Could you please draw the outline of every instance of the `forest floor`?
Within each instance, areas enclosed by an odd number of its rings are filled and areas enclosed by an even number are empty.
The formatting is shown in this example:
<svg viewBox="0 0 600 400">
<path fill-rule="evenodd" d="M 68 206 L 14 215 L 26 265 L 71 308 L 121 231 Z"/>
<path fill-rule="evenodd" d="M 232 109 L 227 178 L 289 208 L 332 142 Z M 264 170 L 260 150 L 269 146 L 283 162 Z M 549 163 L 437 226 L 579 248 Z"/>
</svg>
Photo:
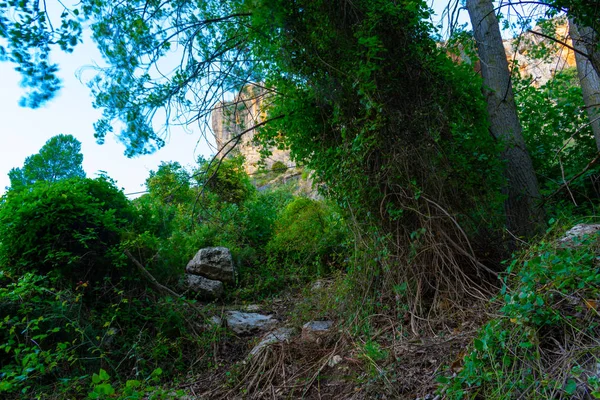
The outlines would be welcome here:
<svg viewBox="0 0 600 400">
<path fill-rule="evenodd" d="M 331 400 L 338 399 L 409 399 L 432 400 L 441 398 L 436 392 L 438 375 L 450 376 L 462 367 L 461 363 L 467 347 L 472 341 L 478 329 L 485 321 L 486 313 L 482 304 L 443 319 L 421 325 L 428 327 L 419 334 L 412 333 L 408 318 L 396 319 L 381 315 L 374 316 L 371 322 L 375 332 L 366 340 L 360 340 L 337 321 L 331 329 L 315 338 L 307 340 L 301 329 L 295 328 L 293 335 L 286 340 L 268 345 L 252 356 L 251 351 L 264 336 L 264 332 L 249 337 L 237 336 L 230 332 L 213 346 L 214 367 L 199 376 L 190 377 L 188 383 L 179 387 L 188 393 L 191 399 L 295 399 L 299 398 Z M 301 293 L 293 293 L 280 298 L 272 299 L 256 305 L 257 312 L 273 315 L 279 322 L 279 327 L 298 327 L 297 305 L 303 300 Z M 244 306 L 226 305 L 223 309 L 244 309 Z"/>
</svg>

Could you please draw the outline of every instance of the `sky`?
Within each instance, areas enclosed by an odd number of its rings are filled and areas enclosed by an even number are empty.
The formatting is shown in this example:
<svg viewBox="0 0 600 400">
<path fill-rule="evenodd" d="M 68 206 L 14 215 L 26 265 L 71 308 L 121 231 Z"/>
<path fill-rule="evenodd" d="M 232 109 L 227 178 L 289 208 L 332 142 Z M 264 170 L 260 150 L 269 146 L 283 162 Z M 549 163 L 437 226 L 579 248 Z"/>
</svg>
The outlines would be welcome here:
<svg viewBox="0 0 600 400">
<path fill-rule="evenodd" d="M 83 45 L 78 46 L 71 55 L 56 51 L 51 59 L 59 64 L 63 87 L 58 95 L 46 105 L 35 110 L 21 107 L 17 104 L 23 93 L 19 83 L 21 79 L 11 63 L 0 63 L 0 194 L 10 183 L 7 173 L 14 167 L 21 167 L 26 157 L 38 152 L 48 139 L 59 134 L 72 134 L 82 143 L 83 167 L 89 177 L 95 177 L 98 171 L 105 171 L 125 193 L 133 193 L 143 191 L 145 181 L 151 170 L 156 170 L 161 161 L 177 161 L 185 166 L 193 166 L 199 155 L 208 156 L 214 153 L 206 142 L 199 142 L 200 134 L 198 127 L 190 127 L 186 130 L 175 127 L 171 128 L 171 134 L 166 146 L 151 155 L 144 155 L 133 158 L 124 157 L 124 146 L 113 136 L 107 137 L 104 145 L 98 145 L 94 138 L 93 123 L 99 119 L 101 111 L 93 108 L 90 90 L 84 83 L 94 77 L 94 72 L 85 66 L 102 65 L 102 58 L 91 40 L 85 40 Z M 433 0 L 433 6 L 439 15 L 447 2 L 443 0 Z M 466 22 L 464 11 L 461 20 Z"/>
<path fill-rule="evenodd" d="M 198 155 L 209 156 L 212 152 L 206 143 L 197 143 L 200 136 L 198 129 L 191 127 L 187 129 L 173 127 L 169 141 L 165 147 L 151 155 L 128 158 L 123 155 L 125 148 L 114 136 L 107 137 L 104 145 L 97 145 L 94 136 L 93 123 L 99 119 L 101 111 L 92 107 L 92 97 L 85 83 L 94 76 L 94 72 L 85 66 L 102 64 L 102 58 L 93 44 L 89 40 L 77 48 L 73 54 L 53 53 L 53 60 L 59 64 L 63 86 L 57 97 L 41 108 L 33 109 L 20 107 L 18 103 L 23 93 L 20 83 L 20 75 L 14 71 L 14 65 L 5 62 L 0 64 L 0 194 L 10 185 L 7 173 L 14 167 L 21 167 L 26 157 L 38 152 L 48 139 L 59 134 L 72 134 L 82 143 L 83 167 L 89 177 L 95 177 L 98 171 L 105 171 L 127 194 L 144 190 L 144 183 L 151 170 L 156 170 L 161 161 L 177 161 L 184 165 L 193 166 Z"/>
</svg>

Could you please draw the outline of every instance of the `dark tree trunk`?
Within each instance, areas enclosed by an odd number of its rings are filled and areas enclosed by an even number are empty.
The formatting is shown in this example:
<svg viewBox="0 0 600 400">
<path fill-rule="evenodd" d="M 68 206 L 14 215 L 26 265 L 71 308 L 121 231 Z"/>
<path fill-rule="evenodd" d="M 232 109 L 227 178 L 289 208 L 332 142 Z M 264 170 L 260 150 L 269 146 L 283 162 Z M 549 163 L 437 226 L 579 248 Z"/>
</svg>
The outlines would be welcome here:
<svg viewBox="0 0 600 400">
<path fill-rule="evenodd" d="M 505 161 L 505 174 L 507 181 L 505 191 L 507 196 L 505 207 L 507 229 L 516 236 L 529 237 L 539 232 L 543 224 L 544 217 L 542 209 L 538 207 L 540 196 L 538 183 L 530 156 L 526 149 L 516 109 L 508 65 L 497 18 L 491 0 L 467 0 L 467 7 L 471 21 L 480 61 L 489 118 L 491 135 L 505 145 L 502 156 Z"/>
</svg>

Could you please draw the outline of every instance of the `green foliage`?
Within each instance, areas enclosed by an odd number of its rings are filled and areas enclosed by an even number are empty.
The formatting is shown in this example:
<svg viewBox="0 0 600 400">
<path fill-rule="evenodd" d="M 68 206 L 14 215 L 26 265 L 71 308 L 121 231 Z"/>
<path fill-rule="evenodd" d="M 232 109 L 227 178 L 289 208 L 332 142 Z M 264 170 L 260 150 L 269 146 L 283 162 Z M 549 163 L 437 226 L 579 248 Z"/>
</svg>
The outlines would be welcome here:
<svg viewBox="0 0 600 400">
<path fill-rule="evenodd" d="M 47 141 L 37 154 L 27 157 L 22 168 L 14 168 L 8 173 L 11 183 L 11 189 L 18 189 L 32 184 L 38 181 L 55 182 L 59 180 L 77 177 L 80 178 L 85 178 L 85 173 L 82 167 L 83 156 L 81 153 L 81 144 L 76 138 L 71 135 L 65 135 L 61 134 L 53 137 Z"/>
<path fill-rule="evenodd" d="M 572 396 L 576 390 L 584 390 L 596 397 L 600 395 L 597 383 L 594 379 L 596 363 L 599 358 L 597 339 L 600 327 L 597 298 L 600 294 L 600 277 L 597 266 L 598 240 L 594 237 L 575 240 L 572 245 L 560 246 L 553 237 L 548 237 L 511 262 L 504 279 L 504 284 L 499 299 L 501 305 L 499 316 L 488 323 L 482 328 L 464 360 L 464 367 L 454 379 L 440 378 L 448 399 L 476 398 L 497 399 L 528 398 L 554 398 Z"/>
<path fill-rule="evenodd" d="M 244 4 L 252 14 L 251 48 L 256 59 L 266 60 L 258 66 L 267 87 L 274 87 L 281 96 L 269 97 L 268 116 L 274 120 L 261 128 L 258 137 L 265 142 L 281 140 L 288 146 L 295 161 L 314 171 L 315 180 L 323 184 L 323 193 L 338 204 L 351 218 L 357 246 L 351 269 L 357 297 L 380 296 L 390 302 L 393 287 L 407 282 L 415 286 L 437 288 L 417 295 L 433 299 L 435 292 L 458 293 L 451 282 L 441 277 L 455 278 L 456 264 L 475 281 L 482 280 L 477 267 L 456 246 L 489 256 L 490 264 L 499 263 L 501 249 L 491 249 L 489 239 L 502 223 L 502 166 L 499 160 L 499 148 L 489 135 L 480 79 L 469 65 L 455 63 L 432 38 L 433 27 L 427 22 L 430 14 L 425 2 L 353 1 L 348 13 L 344 1 L 308 1 L 292 2 L 265 0 Z M 424 298 L 407 296 L 407 301 L 420 303 L 415 309 L 427 310 L 420 305 Z"/>
<path fill-rule="evenodd" d="M 16 70 L 22 75 L 21 86 L 27 90 L 26 94 L 20 101 L 20 105 L 35 108 L 39 107 L 55 96 L 62 85 L 57 75 L 58 66 L 50 62 L 49 55 L 52 49 L 57 47 L 69 54 L 80 41 L 82 28 L 78 9 L 70 13 L 65 11 L 61 15 L 61 22 L 53 25 L 49 18 L 50 14 L 45 12 L 36 1 L 27 1 L 13 2 L 0 2 L 0 25 L 2 29 L 0 36 L 3 40 L 0 50 L 0 61 L 9 61 L 17 64 Z"/>
<path fill-rule="evenodd" d="M 88 391 L 91 398 L 112 394 L 119 398 L 167 398 L 166 393 L 156 386 L 165 379 L 169 381 L 190 371 L 190 365 L 194 364 L 196 368 L 206 368 L 203 357 L 222 333 L 217 328 L 207 330 L 199 336 L 186 320 L 195 312 L 178 299 L 161 298 L 146 289 L 133 289 L 123 281 L 115 281 L 109 286 L 80 283 L 73 287 L 65 287 L 64 282 L 54 274 L 43 276 L 27 273 L 20 275 L 9 275 L 3 273 L 0 277 L 0 397 L 5 398 L 65 398 L 82 398 Z M 119 378 L 111 380 L 107 371 Z M 92 384 L 91 393 L 86 389 Z M 102 302 L 95 300 L 102 297 Z"/>
<path fill-rule="evenodd" d="M 73 317 L 72 309 L 77 307 L 78 296 L 68 297 L 64 291 L 57 291 L 47 285 L 47 279 L 27 272 L 15 282 L 11 282 L 4 274 L 0 274 L 0 313 L 2 317 L 0 323 L 0 393 L 22 392 L 27 393 L 33 386 L 48 383 L 54 376 L 62 371 L 70 371 L 72 362 L 76 359 L 76 347 L 80 342 L 76 324 L 69 321 L 69 317 Z M 77 378 L 74 374 L 72 383 L 76 384 Z"/>
<path fill-rule="evenodd" d="M 220 160 L 214 160 L 210 163 L 203 160 L 199 160 L 199 170 L 195 174 L 204 180 L 202 183 L 212 192 L 225 202 L 239 204 L 251 196 L 255 189 L 243 167 L 244 159 L 241 155 L 233 158 L 227 158 Z"/>
<path fill-rule="evenodd" d="M 302 283 L 319 276 L 324 276 L 343 266 L 348 252 L 346 247 L 348 236 L 347 226 L 337 209 L 324 203 L 304 198 L 294 198 L 282 188 L 277 191 L 262 193 L 254 200 L 245 204 L 244 213 L 243 237 L 251 239 L 245 247 L 246 260 L 240 263 L 240 283 L 242 287 L 237 296 L 271 295 L 284 288 Z"/>
<path fill-rule="evenodd" d="M 130 208 L 127 199 L 111 182 L 104 178 L 90 179 L 72 178 L 53 183 L 40 181 L 32 185 L 26 190 L 8 192 L 4 197 L 0 209 L 0 235 L 2 239 L 0 250 L 0 261 L 5 269 L 19 274 L 29 270 L 43 273 L 58 271 L 67 279 L 73 281 L 99 280 L 115 272 L 115 268 L 121 265 L 118 249 L 124 227 L 130 217 Z"/>
<path fill-rule="evenodd" d="M 186 170 L 177 162 L 162 162 L 157 171 L 151 171 L 150 175 L 146 181 L 146 186 L 151 196 L 162 198 L 163 201 L 181 204 L 192 201 L 192 195 L 190 185 L 190 176 Z"/>
<path fill-rule="evenodd" d="M 243 204 L 244 208 L 244 212 L 242 234 L 244 241 L 254 248 L 264 248 L 272 237 L 279 214 L 294 198 L 293 194 L 289 191 L 287 187 L 281 187 L 270 190 L 259 192 Z"/>
<path fill-rule="evenodd" d="M 572 69 L 562 71 L 544 85 L 538 88 L 531 84 L 530 80 L 515 77 L 516 100 L 523 129 L 523 133 L 542 187 L 546 194 L 552 193 L 562 184 L 583 170 L 594 157 L 597 151 L 594 137 L 590 127 L 576 71 Z M 572 194 L 578 203 L 584 203 L 588 198 L 597 196 L 593 178 L 598 172 L 598 168 L 592 168 L 570 185 Z M 566 190 L 562 198 L 568 201 L 571 199 Z"/>
<path fill-rule="evenodd" d="M 282 172 L 286 170 L 287 170 L 287 165 L 284 163 L 280 161 L 277 161 L 272 165 L 271 170 L 274 172 Z"/>
<path fill-rule="evenodd" d="M 345 223 L 340 214 L 332 208 L 321 202 L 305 198 L 297 198 L 284 209 L 275 223 L 275 232 L 266 248 L 272 263 L 281 264 L 283 272 L 292 268 L 302 271 L 303 267 L 312 276 L 329 272 L 328 265 L 338 263 L 344 257 L 347 234 Z"/>
</svg>

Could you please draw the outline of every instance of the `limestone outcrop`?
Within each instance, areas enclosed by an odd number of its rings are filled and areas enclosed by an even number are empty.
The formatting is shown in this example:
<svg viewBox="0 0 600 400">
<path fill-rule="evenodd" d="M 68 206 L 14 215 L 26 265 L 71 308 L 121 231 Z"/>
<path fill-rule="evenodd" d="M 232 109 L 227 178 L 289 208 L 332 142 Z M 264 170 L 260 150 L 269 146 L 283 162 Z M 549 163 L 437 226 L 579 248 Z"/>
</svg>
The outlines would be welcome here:
<svg viewBox="0 0 600 400">
<path fill-rule="evenodd" d="M 235 272 L 233 260 L 230 250 L 224 247 L 211 247 L 201 249 L 197 252 L 193 259 L 189 261 L 186 267 L 186 274 L 197 275 L 210 279 L 228 283 L 234 282 L 235 278 Z"/>
<path fill-rule="evenodd" d="M 235 269 L 231 252 L 226 247 L 210 247 L 199 250 L 194 257 L 187 265 L 183 283 L 186 290 L 196 293 L 197 296 L 206 299 L 216 299 L 222 296 L 224 292 L 224 283 L 231 283 L 235 281 Z"/>
<path fill-rule="evenodd" d="M 294 163 L 291 161 L 289 151 L 280 149 L 274 146 L 269 148 L 271 155 L 265 159 L 261 159 L 261 147 L 255 144 L 256 130 L 252 128 L 262 122 L 265 116 L 263 104 L 269 95 L 268 90 L 259 84 L 247 84 L 232 101 L 219 102 L 212 112 L 212 128 L 220 156 L 242 154 L 245 158 L 244 168 L 248 174 L 253 174 L 262 167 L 266 170 L 270 171 L 275 163 L 280 162 L 287 167 L 293 167 Z"/>
<path fill-rule="evenodd" d="M 565 46 L 560 46 L 539 34 L 535 33 L 540 28 L 534 28 L 533 30 L 525 33 L 516 39 L 506 40 L 503 42 L 507 58 L 510 64 L 517 66 L 522 77 L 532 77 L 534 86 L 541 86 L 547 82 L 558 72 L 567 68 L 576 66 L 575 55 L 573 50 Z M 544 44 L 551 49 L 548 55 L 545 59 L 538 59 L 530 56 L 532 48 Z M 567 24 L 556 26 L 556 34 L 558 39 L 572 46 L 569 36 Z"/>
</svg>

